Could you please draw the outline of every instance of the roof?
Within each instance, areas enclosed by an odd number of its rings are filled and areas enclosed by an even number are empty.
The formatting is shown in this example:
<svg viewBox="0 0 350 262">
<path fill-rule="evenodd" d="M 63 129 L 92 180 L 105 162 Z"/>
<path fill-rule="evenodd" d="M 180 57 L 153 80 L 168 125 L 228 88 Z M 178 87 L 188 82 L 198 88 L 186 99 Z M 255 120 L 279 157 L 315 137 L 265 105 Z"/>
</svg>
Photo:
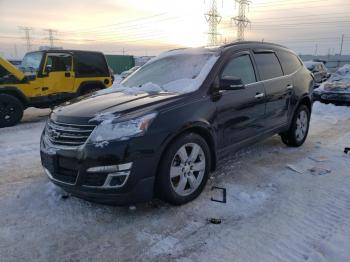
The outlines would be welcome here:
<svg viewBox="0 0 350 262">
<path fill-rule="evenodd" d="M 255 41 L 234 41 L 234 42 L 220 46 L 224 48 L 229 47 L 236 45 L 250 44 L 253 45 L 253 44 L 260 45 L 271 45 L 277 47 L 285 48 L 289 49 L 287 47 L 279 44 L 267 42 Z"/>
<path fill-rule="evenodd" d="M 304 64 L 307 65 L 317 65 L 321 64 L 324 65 L 324 63 L 323 62 L 315 61 L 304 61 Z"/>
<path fill-rule="evenodd" d="M 262 46 L 266 47 L 271 46 L 284 49 L 291 51 L 290 49 L 282 45 L 268 42 L 252 41 L 234 41 L 234 42 L 227 44 L 219 46 L 212 47 L 208 47 L 188 48 L 181 48 L 170 50 L 165 52 L 160 56 L 167 55 L 185 53 L 198 53 L 196 54 L 205 53 L 211 53 L 211 52 L 215 53 L 227 48 L 243 45 L 251 45 Z"/>
<path fill-rule="evenodd" d="M 94 53 L 103 54 L 102 52 L 98 51 L 81 50 L 74 50 L 68 49 L 70 50 L 62 49 L 52 49 L 48 50 L 41 50 L 28 52 L 27 54 L 31 53 L 35 53 L 39 52 L 48 53 L 48 52 L 53 53 L 53 52 L 58 53 L 81 53 L 79 52 L 88 53 Z"/>
</svg>

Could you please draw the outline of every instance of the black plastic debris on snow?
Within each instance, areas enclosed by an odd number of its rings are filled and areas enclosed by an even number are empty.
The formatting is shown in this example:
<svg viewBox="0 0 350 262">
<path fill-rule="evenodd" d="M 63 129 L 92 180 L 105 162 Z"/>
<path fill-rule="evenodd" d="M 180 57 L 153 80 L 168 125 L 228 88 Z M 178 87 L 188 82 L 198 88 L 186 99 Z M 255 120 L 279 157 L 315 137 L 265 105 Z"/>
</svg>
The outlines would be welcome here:
<svg viewBox="0 0 350 262">
<path fill-rule="evenodd" d="M 65 200 L 69 198 L 71 196 L 68 194 L 63 194 L 62 196 L 61 194 L 61 199 Z"/>
<path fill-rule="evenodd" d="M 222 219 L 216 218 L 208 218 L 208 222 L 212 224 L 221 224 L 222 223 Z"/>
<path fill-rule="evenodd" d="M 221 190 L 222 194 L 222 198 L 221 200 L 213 198 L 212 196 L 211 201 L 222 203 L 226 203 L 226 188 L 223 188 L 214 186 L 210 189 L 213 191 L 214 190 Z"/>
<path fill-rule="evenodd" d="M 350 152 L 350 147 L 346 147 L 344 150 L 344 153 L 347 154 Z"/>
</svg>

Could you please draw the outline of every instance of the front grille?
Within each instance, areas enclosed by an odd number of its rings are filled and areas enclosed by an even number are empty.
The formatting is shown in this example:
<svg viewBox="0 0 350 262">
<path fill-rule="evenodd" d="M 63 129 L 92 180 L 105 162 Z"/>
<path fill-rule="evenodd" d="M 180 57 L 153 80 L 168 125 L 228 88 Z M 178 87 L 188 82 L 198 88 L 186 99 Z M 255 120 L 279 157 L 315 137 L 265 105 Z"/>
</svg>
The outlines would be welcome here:
<svg viewBox="0 0 350 262">
<path fill-rule="evenodd" d="M 79 164 L 78 160 L 72 158 L 68 158 L 60 156 L 54 155 L 56 156 L 50 156 L 45 154 L 41 152 L 41 157 L 43 166 L 49 171 L 52 178 L 60 182 L 66 183 L 74 185 L 76 182 L 78 176 L 79 168 Z"/>
<path fill-rule="evenodd" d="M 62 146 L 79 146 L 84 144 L 94 129 L 96 125 L 82 125 L 72 124 L 60 123 L 49 120 L 46 126 L 46 135 L 50 142 L 55 145 Z"/>
</svg>

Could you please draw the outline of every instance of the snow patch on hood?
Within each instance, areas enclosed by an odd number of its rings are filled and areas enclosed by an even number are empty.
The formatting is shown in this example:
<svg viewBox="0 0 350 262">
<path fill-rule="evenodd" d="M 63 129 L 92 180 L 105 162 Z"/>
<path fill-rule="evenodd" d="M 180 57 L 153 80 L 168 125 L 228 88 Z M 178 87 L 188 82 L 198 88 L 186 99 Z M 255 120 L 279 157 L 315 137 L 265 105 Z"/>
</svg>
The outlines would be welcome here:
<svg viewBox="0 0 350 262">
<path fill-rule="evenodd" d="M 158 93 L 164 91 L 161 87 L 155 84 L 149 82 L 145 84 L 140 87 L 128 87 L 124 86 L 120 83 L 115 83 L 109 88 L 98 91 L 93 94 L 93 97 L 108 94 L 117 92 L 121 92 L 128 95 L 137 95 L 145 93 Z"/>
<path fill-rule="evenodd" d="M 347 64 L 340 68 L 334 73 L 331 76 L 327 81 L 321 84 L 319 88 L 315 89 L 315 91 L 329 91 L 343 93 L 350 93 L 350 64 Z"/>
</svg>

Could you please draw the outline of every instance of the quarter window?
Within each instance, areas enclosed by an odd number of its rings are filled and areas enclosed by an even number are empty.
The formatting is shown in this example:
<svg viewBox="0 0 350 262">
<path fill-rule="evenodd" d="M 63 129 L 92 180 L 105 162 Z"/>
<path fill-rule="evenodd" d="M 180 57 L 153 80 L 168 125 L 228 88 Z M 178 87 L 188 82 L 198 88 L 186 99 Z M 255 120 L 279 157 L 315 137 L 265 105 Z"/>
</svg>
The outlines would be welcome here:
<svg viewBox="0 0 350 262">
<path fill-rule="evenodd" d="M 288 52 L 281 51 L 277 53 L 280 61 L 281 62 L 284 73 L 287 75 L 291 74 L 297 71 L 301 66 L 302 65 L 300 61 L 297 56 L 293 54 Z"/>
<path fill-rule="evenodd" d="M 260 75 L 261 79 L 264 80 L 270 79 L 278 77 L 283 76 L 283 72 L 280 64 L 275 54 L 276 53 L 255 53 L 255 58 Z"/>
<path fill-rule="evenodd" d="M 98 53 L 76 53 L 75 58 L 76 72 L 78 76 L 103 77 L 109 75 L 109 69 L 108 69 L 106 61 L 103 55 Z"/>
<path fill-rule="evenodd" d="M 229 76 L 231 77 L 235 77 L 240 78 L 245 85 L 248 84 L 256 82 L 256 78 L 254 69 L 249 55 L 241 55 L 243 56 L 236 57 L 229 61 L 227 65 L 225 67 L 221 75 L 221 78 Z"/>
</svg>

